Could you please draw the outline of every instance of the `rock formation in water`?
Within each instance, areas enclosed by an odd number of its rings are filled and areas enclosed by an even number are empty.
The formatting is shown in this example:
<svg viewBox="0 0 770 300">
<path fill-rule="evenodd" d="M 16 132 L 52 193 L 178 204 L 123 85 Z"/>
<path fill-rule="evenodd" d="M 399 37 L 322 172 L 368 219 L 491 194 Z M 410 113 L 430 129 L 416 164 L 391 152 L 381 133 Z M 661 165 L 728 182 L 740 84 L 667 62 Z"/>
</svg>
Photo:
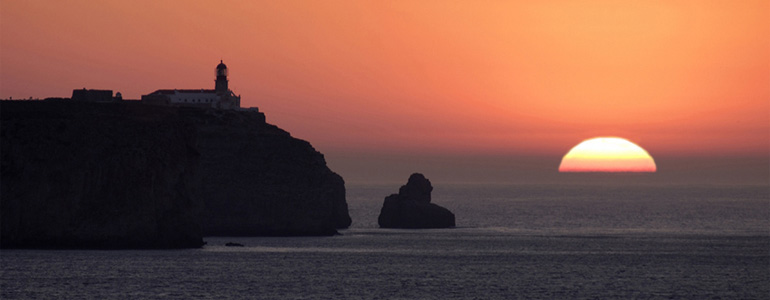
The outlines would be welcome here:
<svg viewBox="0 0 770 300">
<path fill-rule="evenodd" d="M 401 187 L 398 194 L 393 194 L 385 198 L 378 220 L 379 226 L 383 228 L 408 228 L 412 229 L 425 228 L 446 228 L 455 226 L 455 215 L 447 209 L 438 205 L 431 203 L 431 193 L 433 188 L 429 180 L 425 178 L 423 174 L 415 173 L 409 177 L 407 184 Z"/>
<path fill-rule="evenodd" d="M 199 155 L 195 148 L 194 128 L 177 117 L 172 110 L 132 105 L 107 105 L 87 103 L 28 101 L 0 101 L 0 151 L 1 161 L 0 206 L 1 220 L 0 245 L 4 248 L 24 247 L 29 248 L 166 248 L 199 247 L 203 244 L 200 217 L 201 201 L 195 198 L 193 170 L 196 166 Z"/>
<path fill-rule="evenodd" d="M 137 103 L 77 103 L 66 101 L 2 101 L 0 135 L 2 163 L 0 189 L 1 200 L 0 247 L 69 248 L 157 248 L 200 247 L 203 235 L 330 235 L 351 224 L 345 200 L 344 180 L 326 167 L 323 156 L 308 143 L 291 137 L 287 132 L 265 122 L 264 115 L 256 111 L 225 111 L 148 106 Z"/>
</svg>

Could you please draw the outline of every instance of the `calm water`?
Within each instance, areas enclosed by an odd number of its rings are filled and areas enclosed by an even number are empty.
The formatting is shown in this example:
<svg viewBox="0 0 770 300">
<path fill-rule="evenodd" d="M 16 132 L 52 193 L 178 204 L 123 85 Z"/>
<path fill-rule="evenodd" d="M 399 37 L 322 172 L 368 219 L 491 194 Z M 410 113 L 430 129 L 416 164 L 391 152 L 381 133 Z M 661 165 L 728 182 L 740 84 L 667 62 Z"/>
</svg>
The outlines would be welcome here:
<svg viewBox="0 0 770 300">
<path fill-rule="evenodd" d="M 456 213 L 458 228 L 435 230 L 378 230 L 376 220 L 383 198 L 397 190 L 398 186 L 348 186 L 348 200 L 354 223 L 342 236 L 303 238 L 205 238 L 209 245 L 202 249 L 155 251 L 79 251 L 3 250 L 0 290 L 1 299 L 50 298 L 54 299 L 165 298 L 346 299 L 630 299 L 770 299 L 770 189 L 766 187 L 680 187 L 492 186 L 436 186 L 432 200 Z M 229 241 L 246 245 L 240 248 L 222 246 Z"/>
</svg>

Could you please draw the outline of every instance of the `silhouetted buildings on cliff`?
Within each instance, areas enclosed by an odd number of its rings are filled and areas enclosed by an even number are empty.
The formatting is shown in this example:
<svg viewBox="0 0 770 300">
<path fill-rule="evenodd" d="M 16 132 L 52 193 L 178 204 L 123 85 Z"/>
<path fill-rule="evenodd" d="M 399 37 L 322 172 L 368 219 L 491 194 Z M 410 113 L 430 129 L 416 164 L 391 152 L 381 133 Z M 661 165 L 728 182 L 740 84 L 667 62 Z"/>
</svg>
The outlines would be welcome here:
<svg viewBox="0 0 770 300">
<path fill-rule="evenodd" d="M 207 108 L 222 109 L 239 109 L 241 97 L 228 88 L 228 67 L 221 61 L 215 68 L 216 76 L 215 85 L 214 89 L 160 89 L 146 95 L 141 95 L 141 103 L 152 105 Z M 81 102 L 111 102 L 123 100 L 121 93 L 119 92 L 114 95 L 112 90 L 108 90 L 88 89 L 84 88 L 73 90 L 71 100 Z M 46 98 L 46 100 L 66 100 L 66 98 Z"/>
<path fill-rule="evenodd" d="M 142 103 L 155 105 L 194 107 L 224 109 L 235 109 L 240 108 L 240 96 L 235 95 L 228 87 L 228 70 L 226 65 L 221 60 L 216 69 L 215 89 L 163 89 L 157 90 L 147 95 L 143 95 L 141 99 Z"/>
<path fill-rule="evenodd" d="M 103 102 L 122 101 L 122 96 L 119 91 L 113 98 L 113 90 L 104 90 L 88 89 L 84 88 L 82 89 L 77 89 L 73 90 L 71 99 L 74 101 L 87 102 Z"/>
</svg>

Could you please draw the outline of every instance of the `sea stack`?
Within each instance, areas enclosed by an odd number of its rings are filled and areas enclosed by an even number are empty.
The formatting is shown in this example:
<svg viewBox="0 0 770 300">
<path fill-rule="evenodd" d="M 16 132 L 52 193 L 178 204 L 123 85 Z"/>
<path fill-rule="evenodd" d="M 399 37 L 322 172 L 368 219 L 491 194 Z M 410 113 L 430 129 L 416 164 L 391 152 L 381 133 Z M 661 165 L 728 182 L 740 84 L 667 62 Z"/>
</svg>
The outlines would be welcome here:
<svg viewBox="0 0 770 300">
<path fill-rule="evenodd" d="M 393 194 L 385 198 L 378 220 L 380 228 L 406 228 L 410 229 L 433 228 L 447 228 L 455 226 L 455 215 L 447 209 L 438 205 L 431 203 L 431 193 L 433 188 L 429 180 L 423 174 L 415 173 L 410 176 L 406 185 L 401 186 L 398 194 Z"/>
</svg>

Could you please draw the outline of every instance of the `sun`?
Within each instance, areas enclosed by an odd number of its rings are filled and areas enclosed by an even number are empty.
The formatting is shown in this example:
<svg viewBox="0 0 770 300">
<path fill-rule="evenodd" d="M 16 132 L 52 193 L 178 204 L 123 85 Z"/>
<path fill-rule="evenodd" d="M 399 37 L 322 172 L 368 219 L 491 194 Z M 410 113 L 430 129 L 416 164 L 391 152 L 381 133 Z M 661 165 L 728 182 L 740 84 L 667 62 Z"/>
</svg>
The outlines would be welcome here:
<svg viewBox="0 0 770 300">
<path fill-rule="evenodd" d="M 625 139 L 617 137 L 598 137 L 586 140 L 573 147 L 563 158 L 559 167 L 559 172 L 656 172 L 657 168 L 653 158 L 641 147 Z"/>
</svg>

